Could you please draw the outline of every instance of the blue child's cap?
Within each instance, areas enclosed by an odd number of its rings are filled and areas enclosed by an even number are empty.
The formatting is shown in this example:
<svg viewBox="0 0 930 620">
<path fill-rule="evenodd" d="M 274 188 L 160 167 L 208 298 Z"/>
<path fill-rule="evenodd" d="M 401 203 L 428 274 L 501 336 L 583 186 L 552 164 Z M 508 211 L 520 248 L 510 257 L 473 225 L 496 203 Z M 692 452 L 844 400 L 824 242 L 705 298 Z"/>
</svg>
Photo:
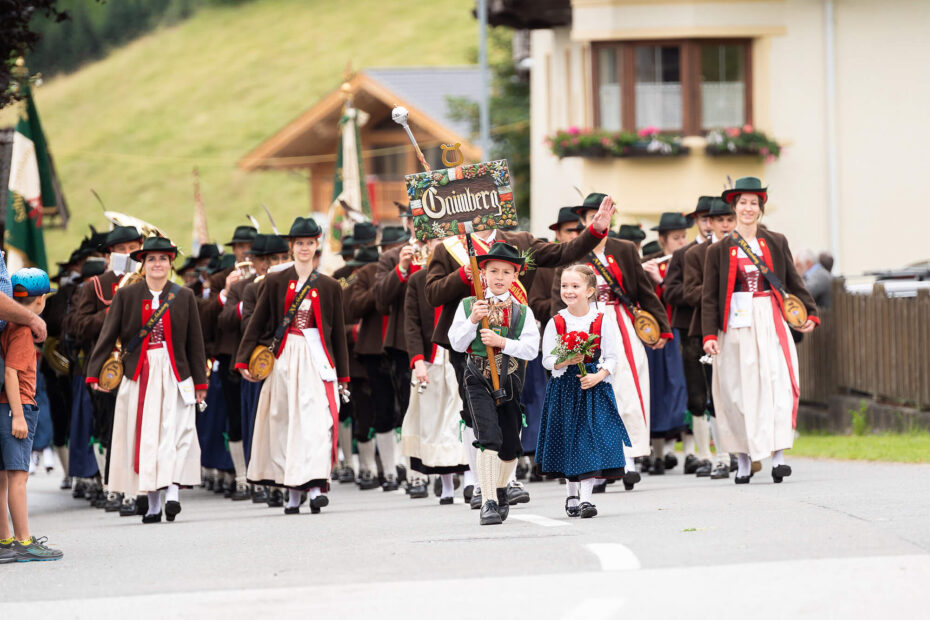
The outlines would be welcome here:
<svg viewBox="0 0 930 620">
<path fill-rule="evenodd" d="M 47 273 L 41 269 L 35 268 L 23 268 L 11 276 L 11 282 L 13 289 L 13 296 L 17 298 L 33 297 L 49 293 L 51 291 L 49 278 Z"/>
</svg>

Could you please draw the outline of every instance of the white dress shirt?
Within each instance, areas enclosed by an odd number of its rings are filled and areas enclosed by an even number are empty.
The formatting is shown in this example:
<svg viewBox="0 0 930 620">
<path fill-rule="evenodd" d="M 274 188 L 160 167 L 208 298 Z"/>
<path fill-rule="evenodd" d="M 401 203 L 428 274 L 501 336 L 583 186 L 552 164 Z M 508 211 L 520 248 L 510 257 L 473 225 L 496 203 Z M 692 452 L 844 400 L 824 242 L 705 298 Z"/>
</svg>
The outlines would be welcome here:
<svg viewBox="0 0 930 620">
<path fill-rule="evenodd" d="M 609 374 L 604 380 L 611 383 L 617 366 L 621 336 L 614 321 L 605 316 L 601 323 L 600 356 L 598 368 L 607 370 Z M 543 357 L 542 364 L 548 370 L 552 371 L 552 377 L 560 377 L 569 367 L 554 369 L 558 356 L 551 354 L 558 344 L 559 337 L 554 320 L 550 320 L 546 326 L 543 337 L 542 346 Z M 564 318 L 566 325 L 566 332 L 575 331 L 581 331 L 590 333 L 590 328 L 598 313 L 597 309 L 593 306 L 585 316 L 574 316 L 566 307 L 557 313 Z"/>
<path fill-rule="evenodd" d="M 531 309 L 527 306 L 525 310 L 526 314 L 523 329 L 518 339 L 505 338 L 505 345 L 502 349 L 502 353 L 514 358 L 529 360 L 535 359 L 539 350 L 539 332 L 536 321 Z M 452 324 L 449 329 L 448 334 L 451 347 L 458 352 L 465 352 L 475 339 L 479 325 L 472 322 L 464 309 L 464 302 L 459 302 Z M 494 295 L 488 289 L 485 296 L 487 300 L 497 302 L 512 301 L 509 291 L 499 296 Z"/>
</svg>

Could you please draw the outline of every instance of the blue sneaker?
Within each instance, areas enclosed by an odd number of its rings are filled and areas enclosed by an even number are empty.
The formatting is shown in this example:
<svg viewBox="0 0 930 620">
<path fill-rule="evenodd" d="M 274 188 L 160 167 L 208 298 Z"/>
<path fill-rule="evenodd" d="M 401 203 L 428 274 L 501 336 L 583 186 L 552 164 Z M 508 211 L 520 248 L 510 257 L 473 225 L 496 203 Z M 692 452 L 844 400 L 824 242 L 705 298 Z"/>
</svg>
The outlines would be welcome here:
<svg viewBox="0 0 930 620">
<path fill-rule="evenodd" d="M 11 543 L 11 550 L 15 553 L 16 561 L 20 562 L 39 561 L 49 561 L 58 560 L 63 557 L 63 552 L 59 550 L 50 548 L 45 545 L 46 537 L 35 538 L 33 535 L 25 544 L 15 540 Z"/>
</svg>

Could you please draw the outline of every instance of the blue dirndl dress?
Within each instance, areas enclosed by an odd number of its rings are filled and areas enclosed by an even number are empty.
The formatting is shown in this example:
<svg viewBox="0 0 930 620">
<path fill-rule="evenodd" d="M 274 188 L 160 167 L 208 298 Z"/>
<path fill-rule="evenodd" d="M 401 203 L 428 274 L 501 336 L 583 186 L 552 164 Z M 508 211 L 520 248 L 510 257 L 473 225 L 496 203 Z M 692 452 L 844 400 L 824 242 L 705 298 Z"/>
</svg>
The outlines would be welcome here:
<svg viewBox="0 0 930 620">
<path fill-rule="evenodd" d="M 547 382 L 546 372 L 542 364 L 542 354 L 527 363 L 525 381 L 521 396 L 521 401 L 525 408 L 526 424 L 521 434 L 521 442 L 524 455 L 533 455 L 537 447 L 541 417 Z"/>
<path fill-rule="evenodd" d="M 231 472 L 234 468 L 227 444 L 227 418 L 224 395 L 220 378 L 218 372 L 212 372 L 209 379 L 207 395 L 207 407 L 205 411 L 197 414 L 195 423 L 201 451 L 201 466 Z"/>
<path fill-rule="evenodd" d="M 547 386 L 535 459 L 545 476 L 564 477 L 573 482 L 593 477 L 604 478 L 621 478 L 624 473 L 625 461 L 623 446 L 631 446 L 631 442 L 618 411 L 612 385 L 605 380 L 588 390 L 582 390 L 576 367 L 569 367 L 561 376 L 551 378 Z M 596 373 L 599 350 L 594 360 L 585 365 L 587 373 Z"/>
<path fill-rule="evenodd" d="M 646 346 L 645 350 L 649 365 L 650 387 L 651 398 L 650 403 L 650 433 L 652 438 L 671 438 L 688 429 L 686 414 L 688 398 L 680 349 L 675 342 L 671 342 L 661 350 L 654 350 Z M 680 335 L 675 329 L 676 342 Z"/>
</svg>

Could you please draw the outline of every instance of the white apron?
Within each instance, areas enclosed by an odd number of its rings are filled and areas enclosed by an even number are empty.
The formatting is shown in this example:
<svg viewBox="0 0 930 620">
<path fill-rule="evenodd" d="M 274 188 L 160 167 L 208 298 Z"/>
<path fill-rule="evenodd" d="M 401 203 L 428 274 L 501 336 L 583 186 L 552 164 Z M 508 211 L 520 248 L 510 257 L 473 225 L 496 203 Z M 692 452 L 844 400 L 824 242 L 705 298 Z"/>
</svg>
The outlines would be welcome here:
<svg viewBox="0 0 930 620">
<path fill-rule="evenodd" d="M 339 400 L 335 395 L 335 385 L 331 382 L 324 382 L 305 337 L 289 333 L 281 354 L 276 360 L 272 372 L 263 384 L 257 407 L 247 478 L 252 483 L 271 483 L 288 487 L 306 487 L 312 481 L 327 481 L 331 475 L 334 427 L 330 400 L 334 400 L 338 412 Z M 317 330 L 306 330 L 307 336 L 319 338 Z"/>
<path fill-rule="evenodd" d="M 798 363 L 795 345 L 782 316 L 774 307 L 771 296 L 751 298 L 751 326 L 732 328 L 718 334 L 720 353 L 714 357 L 712 389 L 718 429 L 719 448 L 725 452 L 749 454 L 754 461 L 769 457 L 773 451 L 792 448 L 794 436 L 793 419 L 797 396 L 782 344 L 779 339 L 775 321 L 779 321 L 787 335 L 785 341 L 794 377 L 798 376 Z"/>
<path fill-rule="evenodd" d="M 421 395 L 415 386 L 411 388 L 409 405 L 403 421 L 401 441 L 403 455 L 420 460 L 424 466 L 433 468 L 467 466 L 467 453 L 459 432 L 462 404 L 458 391 L 455 373 L 444 349 L 438 347 L 434 363 L 427 363 L 428 386 Z"/>
<path fill-rule="evenodd" d="M 110 455 L 109 490 L 132 496 L 164 488 L 173 483 L 183 486 L 192 486 L 200 483 L 200 450 L 195 425 L 196 405 L 185 405 L 165 347 L 146 351 L 149 369 L 143 400 L 141 426 L 137 431 L 140 393 L 144 377 L 136 381 L 124 376 L 117 395 Z M 137 435 L 138 439 L 138 474 L 135 467 Z"/>
</svg>

